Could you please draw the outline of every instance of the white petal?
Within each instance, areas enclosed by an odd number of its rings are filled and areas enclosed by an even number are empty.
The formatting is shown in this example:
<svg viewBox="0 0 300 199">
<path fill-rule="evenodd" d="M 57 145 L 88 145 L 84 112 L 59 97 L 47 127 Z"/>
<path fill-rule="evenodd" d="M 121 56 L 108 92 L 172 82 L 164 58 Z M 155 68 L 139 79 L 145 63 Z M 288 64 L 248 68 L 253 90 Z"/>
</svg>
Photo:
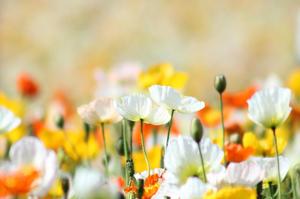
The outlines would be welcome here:
<svg viewBox="0 0 300 199">
<path fill-rule="evenodd" d="M 142 94 L 132 94 L 134 95 L 130 95 L 122 97 L 118 99 L 114 102 L 116 108 L 120 115 L 121 115 L 125 118 L 132 121 L 138 121 L 141 119 L 145 119 L 151 113 L 152 103 L 151 99 L 147 96 Z"/>
<path fill-rule="evenodd" d="M 153 101 L 162 106 L 164 106 L 167 108 L 177 110 L 180 105 L 181 101 L 181 97 L 180 93 L 175 90 L 171 87 L 167 86 L 154 85 L 150 87 L 149 90 L 150 95 L 153 100 Z"/>
<path fill-rule="evenodd" d="M 94 125 L 98 122 L 98 118 L 96 112 L 91 106 L 90 104 L 84 104 L 86 105 L 82 105 L 76 109 L 78 110 L 77 111 L 81 118 L 86 122 L 92 125 Z"/>
<path fill-rule="evenodd" d="M 33 195 L 41 197 L 46 195 L 49 190 L 51 187 L 56 177 L 58 169 L 58 164 L 57 160 L 56 155 L 53 151 L 48 151 L 47 156 L 44 161 L 44 167 L 43 171 L 44 171 L 43 175 L 40 177 L 42 178 L 36 189 L 33 191 Z"/>
<path fill-rule="evenodd" d="M 227 174 L 225 180 L 227 183 L 235 185 L 239 185 L 248 186 L 252 187 L 257 185 L 259 182 L 263 180 L 264 176 L 264 170 L 254 161 L 250 159 L 249 160 L 239 163 L 230 163 L 227 168 Z"/>
<path fill-rule="evenodd" d="M 180 198 L 197 199 L 198 199 L 202 198 L 205 193 L 212 188 L 208 185 L 203 183 L 199 178 L 192 177 L 187 180 L 187 181 L 180 189 Z"/>
<path fill-rule="evenodd" d="M 95 111 L 97 115 L 99 122 L 108 123 L 115 123 L 121 120 L 122 118 L 117 112 L 113 104 L 113 99 L 109 98 L 100 98 L 91 102 L 91 105 Z"/>
<path fill-rule="evenodd" d="M 196 98 L 192 97 L 182 97 L 180 105 L 178 108 L 178 111 L 184 113 L 193 113 L 198 111 L 204 108 L 205 107 L 205 103 L 201 101 L 198 101 Z"/>
<path fill-rule="evenodd" d="M 10 131 L 17 127 L 21 122 L 20 118 L 16 117 L 12 112 L 4 107 L 0 106 L 0 134 L 3 133 Z"/>
<path fill-rule="evenodd" d="M 38 139 L 34 137 L 29 136 L 23 138 L 12 146 L 9 153 L 10 158 L 14 164 L 19 165 L 33 165 L 37 168 L 42 170 L 43 168 L 44 163 L 46 155 L 47 155 L 47 151 L 42 142 Z"/>
<path fill-rule="evenodd" d="M 153 107 L 150 113 L 144 121 L 147 123 L 155 125 L 160 125 L 168 123 L 170 120 L 171 116 L 170 112 L 166 109 L 162 107 Z"/>
</svg>

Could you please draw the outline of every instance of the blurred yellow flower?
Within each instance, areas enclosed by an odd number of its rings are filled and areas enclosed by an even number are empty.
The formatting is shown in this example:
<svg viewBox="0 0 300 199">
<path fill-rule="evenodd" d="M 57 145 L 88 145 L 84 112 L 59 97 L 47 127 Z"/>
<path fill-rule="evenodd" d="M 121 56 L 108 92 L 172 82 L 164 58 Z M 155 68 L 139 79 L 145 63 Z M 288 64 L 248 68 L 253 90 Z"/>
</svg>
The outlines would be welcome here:
<svg viewBox="0 0 300 199">
<path fill-rule="evenodd" d="M 183 89 L 186 83 L 187 79 L 187 74 L 183 72 L 179 72 L 175 71 L 172 65 L 168 63 L 162 63 L 153 66 L 148 69 L 147 71 L 143 71 L 140 75 L 138 79 L 138 84 L 139 88 L 144 89 L 146 89 L 151 86 L 156 84 L 170 86 L 176 89 Z"/>
<path fill-rule="evenodd" d="M 209 192 L 205 194 L 204 199 L 256 199 L 256 190 L 251 188 L 243 187 L 224 187 L 216 192 L 210 191 Z"/>
<path fill-rule="evenodd" d="M 275 149 L 274 144 L 273 135 L 271 130 L 267 130 L 263 138 L 258 138 L 258 136 L 252 132 L 246 132 L 243 137 L 243 146 L 246 147 L 252 147 L 255 151 L 255 155 L 273 156 L 275 155 Z M 289 135 L 288 129 L 284 127 L 280 128 L 279 127 L 277 131 L 276 131 L 278 146 L 279 153 L 282 153 L 286 147 L 288 143 Z"/>
<path fill-rule="evenodd" d="M 46 195 L 45 199 L 57 198 L 61 198 L 63 196 L 63 192 L 61 182 L 59 179 L 56 179 L 49 191 L 47 197 Z"/>
<path fill-rule="evenodd" d="M 98 154 L 100 147 L 98 142 L 93 134 L 90 134 L 89 139 L 85 141 L 85 135 L 83 131 L 78 132 L 68 131 L 65 132 L 61 130 L 52 130 L 46 129 L 41 131 L 38 135 L 39 139 L 40 138 L 47 148 L 52 148 L 50 149 L 58 150 L 59 148 L 63 148 L 66 154 L 72 159 L 76 161 L 89 159 L 93 158 Z"/>
<path fill-rule="evenodd" d="M 158 168 L 160 168 L 161 156 L 162 150 L 161 146 L 154 146 L 154 147 L 150 149 L 147 153 L 148 153 L 148 157 L 151 164 L 151 169 Z M 135 172 L 138 173 L 142 172 L 146 170 L 147 170 L 147 166 L 142 151 L 138 152 L 134 152 L 132 157 L 134 162 Z"/>
<path fill-rule="evenodd" d="M 293 92 L 296 96 L 300 96 L 300 70 L 298 69 L 291 73 L 288 79 L 288 86 Z"/>
<path fill-rule="evenodd" d="M 8 98 L 5 94 L 0 92 L 0 105 L 5 107 L 11 111 L 17 116 L 22 118 L 24 116 L 25 110 L 25 105 L 22 101 L 14 99 L 12 99 Z"/>
<path fill-rule="evenodd" d="M 25 136 L 26 132 L 26 127 L 22 124 L 20 125 L 16 128 L 9 132 L 8 132 L 2 136 L 6 136 L 6 137 L 11 143 L 15 143 L 16 142 L 24 136 Z"/>
</svg>

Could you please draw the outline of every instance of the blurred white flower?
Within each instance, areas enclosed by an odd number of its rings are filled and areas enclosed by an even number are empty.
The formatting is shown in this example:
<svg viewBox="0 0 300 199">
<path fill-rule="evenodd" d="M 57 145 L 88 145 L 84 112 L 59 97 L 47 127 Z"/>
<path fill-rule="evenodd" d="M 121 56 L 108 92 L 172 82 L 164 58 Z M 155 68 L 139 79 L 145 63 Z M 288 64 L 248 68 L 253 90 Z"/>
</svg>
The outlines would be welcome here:
<svg viewBox="0 0 300 199">
<path fill-rule="evenodd" d="M 259 157 L 254 157 L 256 158 L 252 158 L 261 168 L 263 171 L 263 176 L 264 180 L 268 181 L 272 181 L 277 182 L 277 162 L 276 157 L 267 157 L 263 158 Z M 288 172 L 290 167 L 290 163 L 289 159 L 283 156 L 279 156 L 280 171 L 281 181 L 283 181 Z"/>
<path fill-rule="evenodd" d="M 98 97 L 120 97 L 120 96 L 128 94 L 136 89 L 137 81 L 139 75 L 141 71 L 141 67 L 140 64 L 132 62 L 126 62 L 117 65 L 112 68 L 111 70 L 107 71 L 101 70 L 103 69 L 98 69 L 95 74 L 96 84 L 95 96 Z"/>
<path fill-rule="evenodd" d="M 264 176 L 264 169 L 255 161 L 251 158 L 247 160 L 239 163 L 230 163 L 226 169 L 226 174 L 224 178 L 225 182 L 226 183 L 232 185 L 240 185 L 249 187 L 253 187 L 257 185 L 259 182 L 263 180 Z"/>
<path fill-rule="evenodd" d="M 114 199 L 118 197 L 117 187 L 113 184 L 105 179 L 104 175 L 98 171 L 92 168 L 80 167 L 76 169 L 73 181 L 73 189 L 74 195 L 80 199 Z"/>
<path fill-rule="evenodd" d="M 142 171 L 144 172 L 134 174 L 135 179 L 143 179 L 145 180 L 148 176 L 149 178 L 148 171 Z M 150 175 L 158 174 L 158 176 L 162 176 L 164 173 L 165 171 L 166 170 L 161 168 L 158 168 L 150 170 Z"/>
<path fill-rule="evenodd" d="M 161 107 L 155 105 L 149 97 L 143 94 L 136 93 L 131 95 L 125 96 L 115 100 L 115 105 L 120 115 L 121 115 L 128 120 L 133 121 L 138 121 L 142 120 L 146 123 L 157 125 L 166 124 L 170 119 L 170 114 L 165 108 Z"/>
<path fill-rule="evenodd" d="M 201 199 L 206 192 L 212 188 L 211 186 L 202 182 L 199 178 L 191 177 L 190 177 L 182 187 L 181 185 L 179 192 L 180 197 L 179 198 L 197 199 Z"/>
<path fill-rule="evenodd" d="M 168 86 L 154 85 L 149 88 L 150 95 L 154 102 L 168 109 L 173 110 L 184 113 L 193 113 L 198 111 L 204 108 L 205 104 L 201 101 L 198 101 L 196 98 L 187 96 L 183 96 L 177 91 L 171 87 Z"/>
<path fill-rule="evenodd" d="M 13 145 L 10 150 L 9 155 L 11 162 L 7 163 L 6 170 L 7 168 L 7 175 L 14 175 L 12 174 L 23 170 L 25 173 L 26 168 L 30 168 L 38 173 L 38 175 L 31 186 L 30 195 L 41 197 L 47 194 L 48 191 L 51 187 L 56 177 L 58 169 L 58 164 L 57 160 L 56 155 L 53 151 L 47 150 L 41 141 L 34 137 L 24 137 Z"/>
<path fill-rule="evenodd" d="M 201 178 L 202 176 L 202 169 L 201 164 L 200 155 L 197 143 L 190 137 L 186 136 L 181 136 L 172 139 L 166 151 L 164 159 L 164 164 L 167 170 L 166 177 L 165 177 L 168 182 L 181 185 L 185 183 L 189 177 L 197 176 Z M 219 172 L 224 172 L 225 168 L 221 163 L 224 153 L 217 145 L 212 144 L 208 138 L 203 138 L 200 144 L 204 162 L 204 166 L 208 182 L 214 182 L 217 180 L 215 178 Z"/>
<path fill-rule="evenodd" d="M 277 87 L 266 89 L 257 92 L 252 96 L 250 100 L 248 100 L 248 115 L 251 120 L 256 123 L 267 128 L 275 128 L 279 126 L 286 120 L 289 115 L 291 111 L 290 102 L 291 97 L 291 93 L 290 89 Z"/>
<path fill-rule="evenodd" d="M 9 132 L 10 131 L 17 127 L 21 122 L 20 118 L 16 117 L 11 111 L 2 106 L 0 106 L 0 134 L 3 133 Z"/>
<path fill-rule="evenodd" d="M 113 99 L 109 98 L 101 98 L 94 100 L 88 104 L 82 105 L 77 109 L 78 114 L 79 114 L 84 121 L 92 125 L 97 125 L 102 123 L 107 124 L 115 123 L 121 120 L 122 118 L 118 113 L 115 108 L 113 104 Z"/>
</svg>

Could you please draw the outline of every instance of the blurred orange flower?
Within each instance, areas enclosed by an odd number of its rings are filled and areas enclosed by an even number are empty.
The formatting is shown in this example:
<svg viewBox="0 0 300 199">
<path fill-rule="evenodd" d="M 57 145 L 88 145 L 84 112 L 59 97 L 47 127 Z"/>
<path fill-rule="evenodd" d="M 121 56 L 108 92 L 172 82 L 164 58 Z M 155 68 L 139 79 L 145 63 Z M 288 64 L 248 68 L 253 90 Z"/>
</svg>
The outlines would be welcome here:
<svg viewBox="0 0 300 199">
<path fill-rule="evenodd" d="M 252 86 L 242 91 L 238 92 L 225 92 L 223 95 L 223 101 L 225 106 L 231 106 L 237 108 L 247 108 L 247 100 L 257 91 L 257 87 L 256 86 Z"/>
<path fill-rule="evenodd" d="M 22 95 L 28 97 L 33 97 L 37 95 L 39 91 L 39 87 L 37 83 L 32 77 L 25 73 L 23 73 L 19 75 L 17 81 L 17 88 Z"/>
<path fill-rule="evenodd" d="M 230 162 L 241 162 L 246 160 L 256 151 L 251 147 L 249 147 L 243 148 L 242 145 L 233 143 L 227 145 L 225 151 L 226 149 L 226 153 L 227 161 Z"/>
<path fill-rule="evenodd" d="M 212 128 L 218 126 L 221 122 L 221 118 L 220 111 L 217 109 L 212 108 L 210 105 L 206 104 L 205 109 L 204 107 L 201 111 L 197 112 L 197 115 L 200 120 L 203 124 L 204 126 Z M 231 114 L 233 109 L 228 107 L 224 107 L 224 119 L 225 121 L 229 118 Z"/>
<path fill-rule="evenodd" d="M 157 132 L 158 134 L 161 130 L 165 130 L 166 133 L 167 131 L 167 129 L 163 126 L 157 126 L 150 124 L 148 124 L 144 123 L 143 130 L 144 136 L 146 141 L 152 134 L 153 136 L 153 132 Z M 133 143 L 139 146 L 141 146 L 141 140 L 140 127 L 140 123 L 136 123 L 134 128 L 133 131 Z M 174 135 L 179 135 L 179 130 L 176 124 L 176 122 L 174 119 L 171 129 L 171 134 Z"/>
<path fill-rule="evenodd" d="M 34 185 L 34 181 L 39 177 L 39 174 L 37 170 L 33 167 L 22 167 L 22 168 L 15 171 L 9 172 L 1 172 L 0 175 L 0 197 L 3 197 L 11 195 L 22 195 L 27 193 L 30 192 Z"/>
</svg>

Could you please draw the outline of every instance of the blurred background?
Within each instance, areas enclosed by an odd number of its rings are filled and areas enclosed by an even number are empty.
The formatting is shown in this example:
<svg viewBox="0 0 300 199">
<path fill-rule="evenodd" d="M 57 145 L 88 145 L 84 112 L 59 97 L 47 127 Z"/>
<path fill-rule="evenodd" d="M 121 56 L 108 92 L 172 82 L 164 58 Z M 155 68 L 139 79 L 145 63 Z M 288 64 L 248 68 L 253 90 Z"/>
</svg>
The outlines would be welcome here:
<svg viewBox="0 0 300 199">
<path fill-rule="evenodd" d="M 41 89 L 41 95 L 45 98 L 49 97 L 58 88 L 64 90 L 73 101 L 80 103 L 85 102 L 93 96 L 96 88 L 96 71 L 100 69 L 109 70 L 115 66 L 124 63 L 133 63 L 144 68 L 162 62 L 172 63 L 177 70 L 187 72 L 189 77 L 186 87 L 186 93 L 204 99 L 215 97 L 215 92 L 213 88 L 213 79 L 216 74 L 223 73 L 228 77 L 228 89 L 234 91 L 243 89 L 255 81 L 266 78 L 271 74 L 276 74 L 283 79 L 299 65 L 300 55 L 300 28 L 300 2 L 292 0 L 278 1 L 264 0 L 229 0 L 225 1 L 197 0 L 186 1 L 176 0 L 153 0 L 149 1 L 133 0 L 122 1 L 112 0 L 108 1 L 100 0 L 0 0 L 0 89 L 10 95 L 16 95 L 16 78 L 20 73 L 25 72 L 29 73 L 39 82 Z"/>
</svg>

